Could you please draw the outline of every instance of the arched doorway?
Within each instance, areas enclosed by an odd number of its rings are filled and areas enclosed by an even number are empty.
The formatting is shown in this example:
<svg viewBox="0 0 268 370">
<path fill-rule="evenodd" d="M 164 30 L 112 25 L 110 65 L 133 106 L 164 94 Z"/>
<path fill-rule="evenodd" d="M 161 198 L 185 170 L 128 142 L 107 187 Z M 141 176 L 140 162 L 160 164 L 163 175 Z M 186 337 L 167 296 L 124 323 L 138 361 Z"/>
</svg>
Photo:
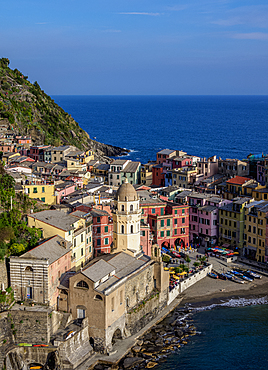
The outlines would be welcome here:
<svg viewBox="0 0 268 370">
<path fill-rule="evenodd" d="M 174 244 L 176 248 L 176 249 L 181 248 L 185 248 L 185 243 L 183 239 L 179 238 L 177 238 L 174 243 Z"/>
<path fill-rule="evenodd" d="M 161 245 L 161 249 L 165 248 L 166 249 L 170 249 L 170 243 L 166 241 L 164 241 Z"/>
<path fill-rule="evenodd" d="M 112 344 L 115 344 L 118 340 L 122 340 L 123 339 L 122 336 L 121 331 L 118 327 L 118 329 L 116 329 L 113 335 L 112 340 Z"/>
<path fill-rule="evenodd" d="M 89 341 L 92 348 L 94 349 L 94 340 L 91 336 L 89 340 Z"/>
</svg>

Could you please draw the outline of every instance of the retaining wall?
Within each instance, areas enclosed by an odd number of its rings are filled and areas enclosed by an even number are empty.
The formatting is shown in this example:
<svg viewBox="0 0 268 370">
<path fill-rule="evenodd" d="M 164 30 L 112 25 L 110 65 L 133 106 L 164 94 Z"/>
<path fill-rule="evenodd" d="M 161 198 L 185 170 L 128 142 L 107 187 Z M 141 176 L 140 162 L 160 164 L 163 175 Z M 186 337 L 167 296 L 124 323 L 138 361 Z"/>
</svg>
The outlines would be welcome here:
<svg viewBox="0 0 268 370">
<path fill-rule="evenodd" d="M 178 295 L 191 286 L 200 280 L 207 276 L 207 275 L 210 271 L 211 273 L 212 265 L 210 265 L 200 270 L 183 281 L 179 283 L 176 287 L 169 292 L 168 305 L 173 302 L 173 301 Z"/>
</svg>

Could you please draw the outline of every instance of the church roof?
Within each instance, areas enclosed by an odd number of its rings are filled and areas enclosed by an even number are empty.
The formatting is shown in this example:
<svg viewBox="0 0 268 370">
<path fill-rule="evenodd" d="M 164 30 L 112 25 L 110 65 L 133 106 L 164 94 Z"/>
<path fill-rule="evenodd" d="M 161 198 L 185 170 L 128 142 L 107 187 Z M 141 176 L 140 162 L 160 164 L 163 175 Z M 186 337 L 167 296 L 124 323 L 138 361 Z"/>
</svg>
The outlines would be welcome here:
<svg viewBox="0 0 268 370">
<path fill-rule="evenodd" d="M 125 200 L 131 201 L 138 200 L 138 196 L 136 191 L 134 187 L 130 183 L 129 184 L 127 179 L 125 179 L 124 183 L 121 185 L 117 191 L 116 195 L 116 199 L 120 201 L 127 201 Z"/>
</svg>

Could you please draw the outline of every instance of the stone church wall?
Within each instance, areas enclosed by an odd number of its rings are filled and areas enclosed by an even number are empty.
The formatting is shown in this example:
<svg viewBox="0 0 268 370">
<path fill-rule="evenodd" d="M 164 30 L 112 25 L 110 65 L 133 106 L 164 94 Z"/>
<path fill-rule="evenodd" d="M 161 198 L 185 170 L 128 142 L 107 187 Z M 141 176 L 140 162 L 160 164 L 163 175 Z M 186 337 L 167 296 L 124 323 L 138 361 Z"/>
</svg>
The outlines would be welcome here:
<svg viewBox="0 0 268 370">
<path fill-rule="evenodd" d="M 155 293 L 157 294 L 152 298 L 142 302 L 126 314 L 126 329 L 131 335 L 135 334 L 154 319 L 166 306 L 167 298 L 161 302 L 159 300 L 159 293 Z"/>
</svg>

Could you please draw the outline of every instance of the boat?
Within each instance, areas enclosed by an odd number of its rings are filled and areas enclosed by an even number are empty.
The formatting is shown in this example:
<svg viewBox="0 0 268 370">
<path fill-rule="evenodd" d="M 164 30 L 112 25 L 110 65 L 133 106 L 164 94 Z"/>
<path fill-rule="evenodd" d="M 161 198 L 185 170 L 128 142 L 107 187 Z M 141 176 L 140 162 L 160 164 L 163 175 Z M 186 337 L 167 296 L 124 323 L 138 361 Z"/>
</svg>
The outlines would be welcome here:
<svg viewBox="0 0 268 370">
<path fill-rule="evenodd" d="M 226 276 L 228 280 L 233 280 L 233 276 L 231 274 L 225 273 L 225 277 Z"/>
<path fill-rule="evenodd" d="M 240 278 L 249 282 L 252 282 L 253 280 L 253 279 L 249 277 L 238 271 L 232 270 L 231 272 L 236 276 Z"/>
<path fill-rule="evenodd" d="M 227 276 L 223 273 L 218 273 L 218 275 L 219 279 L 226 280 L 227 280 Z"/>
<path fill-rule="evenodd" d="M 23 347 L 32 347 L 32 344 L 26 343 L 19 343 L 18 346 Z"/>
<path fill-rule="evenodd" d="M 207 275 L 212 278 L 217 279 L 218 279 L 218 274 L 217 274 L 214 272 L 209 272 Z"/>
<path fill-rule="evenodd" d="M 260 279 L 262 278 L 262 276 L 258 274 L 253 271 L 249 270 L 246 271 L 251 275 L 251 276 L 255 278 Z"/>
<path fill-rule="evenodd" d="M 232 271 L 228 271 L 228 275 L 229 273 L 232 277 L 232 278 L 231 280 L 237 283 L 243 284 L 246 282 L 234 274 L 233 275 Z"/>
</svg>

